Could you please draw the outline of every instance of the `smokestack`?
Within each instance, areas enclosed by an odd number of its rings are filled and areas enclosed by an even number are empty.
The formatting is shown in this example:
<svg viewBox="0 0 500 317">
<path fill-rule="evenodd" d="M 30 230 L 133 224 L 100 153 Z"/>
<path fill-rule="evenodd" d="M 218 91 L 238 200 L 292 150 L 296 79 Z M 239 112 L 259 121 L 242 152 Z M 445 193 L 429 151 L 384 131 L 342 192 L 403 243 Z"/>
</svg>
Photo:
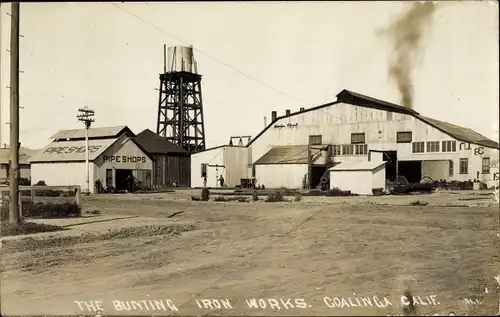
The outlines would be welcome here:
<svg viewBox="0 0 500 317">
<path fill-rule="evenodd" d="M 286 112 L 286 116 L 289 116 L 291 113 L 290 109 L 287 109 Z"/>
<path fill-rule="evenodd" d="M 272 122 L 276 121 L 277 117 L 277 111 L 272 111 L 271 114 L 271 120 Z"/>
<path fill-rule="evenodd" d="M 268 117 L 264 116 L 264 128 L 268 127 L 267 126 L 267 118 Z"/>
<path fill-rule="evenodd" d="M 414 91 L 412 73 L 415 67 L 415 59 L 420 52 L 422 39 L 425 34 L 426 28 L 430 27 L 432 17 L 436 9 L 436 5 L 432 2 L 414 2 L 406 13 L 400 17 L 385 29 L 378 34 L 386 34 L 390 36 L 392 44 L 391 50 L 392 54 L 389 69 L 389 78 L 395 82 L 400 95 L 402 106 L 413 108 L 413 97 Z"/>
<path fill-rule="evenodd" d="M 300 110 L 301 112 L 305 110 L 305 108 L 301 107 Z"/>
</svg>

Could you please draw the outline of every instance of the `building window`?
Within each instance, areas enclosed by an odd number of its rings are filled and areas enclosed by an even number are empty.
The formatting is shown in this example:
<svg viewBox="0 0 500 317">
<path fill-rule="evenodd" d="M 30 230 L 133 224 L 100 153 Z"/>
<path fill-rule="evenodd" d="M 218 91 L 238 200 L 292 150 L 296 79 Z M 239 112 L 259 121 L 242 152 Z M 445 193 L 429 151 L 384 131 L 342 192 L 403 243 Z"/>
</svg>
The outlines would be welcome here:
<svg viewBox="0 0 500 317">
<path fill-rule="evenodd" d="M 341 145 L 331 145 L 330 148 L 332 157 L 333 156 L 338 156 L 342 154 L 341 149 L 342 151 L 342 149 Z"/>
<path fill-rule="evenodd" d="M 309 138 L 309 144 L 314 145 L 321 145 L 322 143 L 322 135 L 310 135 Z"/>
<path fill-rule="evenodd" d="M 352 133 L 351 136 L 351 144 L 361 144 L 365 143 L 365 133 Z"/>
<path fill-rule="evenodd" d="M 450 160 L 449 163 L 449 176 L 452 177 L 453 177 L 454 171 L 454 164 L 453 160 Z"/>
<path fill-rule="evenodd" d="M 358 155 L 367 155 L 368 151 L 367 148 L 367 144 L 356 144 L 355 147 L 355 154 Z"/>
<path fill-rule="evenodd" d="M 442 141 L 442 152 L 456 152 L 456 141 Z"/>
<path fill-rule="evenodd" d="M 113 174 L 112 169 L 106 169 L 106 187 L 108 188 L 113 187 Z"/>
<path fill-rule="evenodd" d="M 489 174 L 490 172 L 490 158 L 483 158 L 482 161 L 482 173 L 485 174 Z"/>
<path fill-rule="evenodd" d="M 425 142 L 413 142 L 412 145 L 412 153 L 424 153 L 425 151 Z"/>
<path fill-rule="evenodd" d="M 439 152 L 439 141 L 428 141 L 427 144 L 427 152 Z"/>
<path fill-rule="evenodd" d="M 397 143 L 411 143 L 412 141 L 412 132 L 410 131 L 406 132 L 397 132 Z"/>
<path fill-rule="evenodd" d="M 207 165 L 206 163 L 202 163 L 201 166 L 201 177 L 206 177 L 207 171 Z"/>
<path fill-rule="evenodd" d="M 354 153 L 354 146 L 352 145 L 342 145 L 342 154 L 345 155 L 353 155 Z"/>
<path fill-rule="evenodd" d="M 468 174 L 468 158 L 461 158 L 460 161 L 460 174 Z"/>
</svg>

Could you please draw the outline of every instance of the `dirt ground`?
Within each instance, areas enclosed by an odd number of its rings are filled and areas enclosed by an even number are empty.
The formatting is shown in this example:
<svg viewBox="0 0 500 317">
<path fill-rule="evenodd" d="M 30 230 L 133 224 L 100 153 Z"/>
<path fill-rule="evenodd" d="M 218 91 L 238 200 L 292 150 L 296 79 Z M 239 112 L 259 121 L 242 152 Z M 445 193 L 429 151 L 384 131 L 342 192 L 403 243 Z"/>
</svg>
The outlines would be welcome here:
<svg viewBox="0 0 500 317">
<path fill-rule="evenodd" d="M 198 190 L 156 194 L 95 195 L 84 198 L 84 212 L 97 210 L 101 213 L 76 220 L 43 220 L 44 223 L 66 226 L 67 231 L 37 234 L 30 237 L 2 237 L 1 305 L 2 315 L 91 315 L 95 309 L 103 309 L 104 315 L 287 315 L 402 315 L 402 298 L 404 286 L 410 286 L 418 315 L 453 313 L 457 315 L 497 314 L 499 310 L 499 285 L 494 277 L 499 275 L 499 209 L 490 196 L 473 192 L 440 192 L 429 195 L 372 197 L 304 197 L 300 202 L 290 201 L 277 203 L 253 202 L 190 202 L 190 195 L 200 195 Z M 415 200 L 427 202 L 428 206 L 411 206 Z M 250 308 L 253 298 L 259 306 L 267 308 Z"/>
</svg>

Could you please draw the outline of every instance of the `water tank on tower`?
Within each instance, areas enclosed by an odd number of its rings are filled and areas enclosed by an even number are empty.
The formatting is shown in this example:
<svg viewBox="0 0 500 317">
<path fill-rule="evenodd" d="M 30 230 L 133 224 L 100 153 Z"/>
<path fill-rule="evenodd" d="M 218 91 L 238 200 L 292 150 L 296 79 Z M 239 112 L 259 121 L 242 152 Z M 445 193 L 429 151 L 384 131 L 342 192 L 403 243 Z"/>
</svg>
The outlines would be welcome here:
<svg viewBox="0 0 500 317">
<path fill-rule="evenodd" d="M 168 47 L 167 60 L 167 72 L 184 72 L 197 73 L 197 71 L 194 59 L 193 48 L 186 46 L 172 46 Z"/>
<path fill-rule="evenodd" d="M 203 114 L 203 105 L 201 89 L 201 75 L 198 73 L 196 61 L 195 61 L 192 47 L 184 46 L 173 46 L 167 48 L 164 44 L 164 69 L 160 76 L 159 100 L 157 122 L 157 134 L 187 150 L 190 154 L 205 150 L 205 136 Z"/>
</svg>

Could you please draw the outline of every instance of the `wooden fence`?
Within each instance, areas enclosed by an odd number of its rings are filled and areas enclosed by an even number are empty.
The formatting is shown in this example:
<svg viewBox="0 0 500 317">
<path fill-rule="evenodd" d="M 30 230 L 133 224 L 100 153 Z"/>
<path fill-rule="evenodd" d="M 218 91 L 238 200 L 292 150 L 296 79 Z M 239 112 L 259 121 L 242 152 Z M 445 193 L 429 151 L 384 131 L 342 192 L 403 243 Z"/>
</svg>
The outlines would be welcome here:
<svg viewBox="0 0 500 317">
<path fill-rule="evenodd" d="M 43 202 L 56 204 L 61 203 L 73 202 L 81 206 L 81 186 L 77 185 L 71 186 L 34 186 L 19 186 L 19 205 L 22 206 L 22 201 L 30 201 L 34 203 L 39 203 Z M 10 187 L 6 186 L 0 186 L 0 206 L 7 200 L 10 195 Z"/>
</svg>

